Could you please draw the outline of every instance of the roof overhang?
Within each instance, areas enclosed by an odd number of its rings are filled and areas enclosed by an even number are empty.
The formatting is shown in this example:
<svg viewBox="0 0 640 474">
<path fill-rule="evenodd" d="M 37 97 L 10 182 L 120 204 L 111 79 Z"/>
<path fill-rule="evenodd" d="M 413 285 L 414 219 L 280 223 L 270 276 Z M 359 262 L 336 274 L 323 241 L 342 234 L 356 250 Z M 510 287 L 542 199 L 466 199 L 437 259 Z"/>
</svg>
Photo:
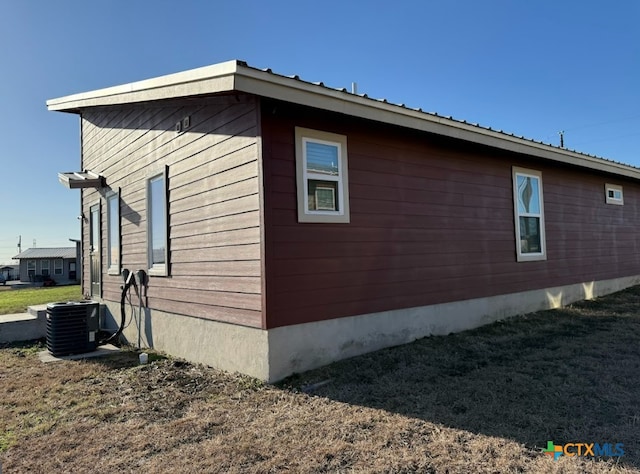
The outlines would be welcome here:
<svg viewBox="0 0 640 474">
<path fill-rule="evenodd" d="M 312 83 L 300 80 L 297 76 L 289 77 L 254 68 L 241 61 L 229 61 L 223 63 L 127 84 L 68 96 L 47 101 L 48 110 L 78 113 L 87 108 L 202 96 L 237 91 L 289 102 L 422 131 L 536 157 L 636 179 L 640 179 L 640 169 L 616 162 L 539 142 L 431 113 L 351 93 L 344 89 L 332 89 L 320 83 Z"/>
<path fill-rule="evenodd" d="M 105 178 L 90 171 L 84 171 L 82 172 L 64 172 L 58 173 L 58 178 L 61 184 L 70 189 L 95 188 L 99 188 L 103 187 L 105 183 Z"/>
<path fill-rule="evenodd" d="M 248 67 L 243 67 L 239 61 L 229 61 L 223 63 L 117 86 L 76 94 L 47 101 L 48 110 L 78 113 L 83 109 L 91 107 L 127 104 L 197 96 L 233 91 L 235 76 Z"/>
</svg>

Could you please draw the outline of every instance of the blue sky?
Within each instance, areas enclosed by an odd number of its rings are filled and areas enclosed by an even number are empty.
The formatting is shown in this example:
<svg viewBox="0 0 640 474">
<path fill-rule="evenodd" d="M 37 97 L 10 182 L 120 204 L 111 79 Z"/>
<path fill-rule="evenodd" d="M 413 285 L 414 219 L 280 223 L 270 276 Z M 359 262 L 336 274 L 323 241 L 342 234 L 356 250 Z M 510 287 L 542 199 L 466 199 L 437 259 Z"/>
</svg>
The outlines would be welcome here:
<svg viewBox="0 0 640 474">
<path fill-rule="evenodd" d="M 354 80 L 362 93 L 555 144 L 559 143 L 558 131 L 564 130 L 566 147 L 640 167 L 640 1 L 620 0 L 614 2 L 538 0 L 534 2 L 512 0 L 368 1 L 203 1 L 125 0 L 94 1 L 0 0 L 0 144 L 0 263 L 10 263 L 17 250 L 18 236 L 22 236 L 22 248 L 67 246 L 70 238 L 79 238 L 79 191 L 66 190 L 57 180 L 57 172 L 79 170 L 79 117 L 45 110 L 47 99 L 162 75 L 233 59 L 243 59 L 253 66 L 349 89 Z"/>
</svg>

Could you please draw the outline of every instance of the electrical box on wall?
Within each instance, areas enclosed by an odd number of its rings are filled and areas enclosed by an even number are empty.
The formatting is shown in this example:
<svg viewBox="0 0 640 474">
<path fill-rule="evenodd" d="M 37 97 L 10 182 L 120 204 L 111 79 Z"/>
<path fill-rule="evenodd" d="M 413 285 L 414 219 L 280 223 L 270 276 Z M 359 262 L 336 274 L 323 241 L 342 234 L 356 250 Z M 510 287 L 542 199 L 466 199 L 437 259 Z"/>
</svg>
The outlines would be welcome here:
<svg viewBox="0 0 640 474">
<path fill-rule="evenodd" d="M 190 116 L 186 116 L 181 120 L 175 123 L 175 132 L 177 133 L 181 133 L 185 131 L 190 128 Z"/>
</svg>

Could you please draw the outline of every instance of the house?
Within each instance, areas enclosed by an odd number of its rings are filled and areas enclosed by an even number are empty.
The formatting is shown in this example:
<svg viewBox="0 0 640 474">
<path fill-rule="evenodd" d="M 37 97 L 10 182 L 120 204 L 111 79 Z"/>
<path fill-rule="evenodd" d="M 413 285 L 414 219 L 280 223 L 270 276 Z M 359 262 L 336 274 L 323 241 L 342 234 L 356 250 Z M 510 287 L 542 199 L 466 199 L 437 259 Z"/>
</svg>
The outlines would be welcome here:
<svg viewBox="0 0 640 474">
<path fill-rule="evenodd" d="M 517 314 L 554 307 L 618 290 L 639 283 L 640 247 L 637 242 L 640 195 L 640 169 L 446 117 L 250 67 L 244 62 L 232 61 L 185 72 L 50 100 L 48 110 L 79 114 L 81 134 L 81 171 L 60 173 L 61 182 L 82 191 L 84 291 L 106 307 L 106 314 L 119 321 L 124 269 L 142 273 L 139 304 L 139 319 L 123 332 L 128 339 L 192 360 L 272 381 L 333 361 L 424 337 L 464 330 Z"/>
<path fill-rule="evenodd" d="M 24 282 L 42 282 L 44 277 L 49 277 L 54 280 L 57 284 L 67 284 L 77 281 L 77 247 L 62 247 L 58 248 L 28 248 L 12 258 L 19 260 L 19 279 Z"/>
<path fill-rule="evenodd" d="M 4 265 L 0 267 L 0 276 L 4 277 L 5 281 L 15 280 L 19 278 L 19 265 Z"/>
</svg>

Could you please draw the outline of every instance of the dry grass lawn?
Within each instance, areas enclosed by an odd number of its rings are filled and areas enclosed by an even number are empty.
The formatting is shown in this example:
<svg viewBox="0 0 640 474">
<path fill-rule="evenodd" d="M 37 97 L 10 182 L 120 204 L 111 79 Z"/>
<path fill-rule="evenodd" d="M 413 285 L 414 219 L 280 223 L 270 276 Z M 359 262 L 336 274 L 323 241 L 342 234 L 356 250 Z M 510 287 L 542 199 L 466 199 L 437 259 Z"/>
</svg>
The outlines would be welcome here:
<svg viewBox="0 0 640 474">
<path fill-rule="evenodd" d="M 3 473 L 164 472 L 292 472 L 585 473 L 640 473 L 640 287 L 597 300 L 516 318 L 460 334 L 422 339 L 412 344 L 359 357 L 288 379 L 278 386 L 266 386 L 252 379 L 173 359 L 158 358 L 141 367 L 133 350 L 104 359 L 43 364 L 35 356 L 41 345 L 10 346 L 0 349 L 0 459 Z M 620 458 L 562 457 L 556 462 L 541 452 L 547 442 L 624 443 L 625 455 Z"/>
</svg>

